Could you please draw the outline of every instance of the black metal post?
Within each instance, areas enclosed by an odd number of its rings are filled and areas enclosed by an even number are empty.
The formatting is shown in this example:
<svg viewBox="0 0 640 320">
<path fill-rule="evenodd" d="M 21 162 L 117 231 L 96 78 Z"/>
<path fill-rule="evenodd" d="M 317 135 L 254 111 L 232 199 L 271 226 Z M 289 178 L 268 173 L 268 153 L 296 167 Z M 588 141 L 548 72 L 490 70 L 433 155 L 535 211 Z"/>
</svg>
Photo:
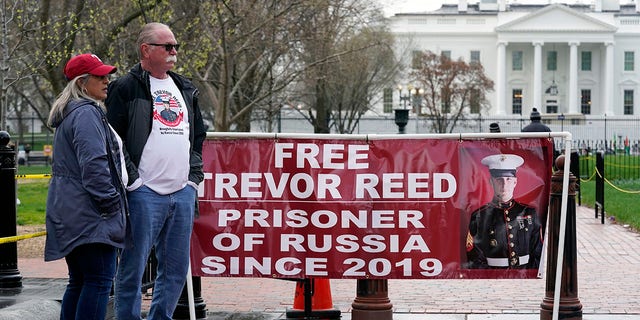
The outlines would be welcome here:
<svg viewBox="0 0 640 320">
<path fill-rule="evenodd" d="M 16 181 L 15 176 L 17 172 L 16 165 L 16 150 L 8 146 L 10 139 L 10 135 L 5 131 L 0 131 L 0 191 L 0 217 L 0 237 L 11 237 L 17 235 L 16 222 L 17 218 L 16 203 Z M 17 266 L 17 246 L 16 242 L 0 244 L 0 288 L 22 288 L 22 278 Z"/>
<path fill-rule="evenodd" d="M 193 288 L 194 301 L 195 313 L 196 319 L 207 319 L 206 312 L 207 312 L 206 305 L 202 297 L 201 290 L 201 277 L 196 276 L 192 276 Z M 189 304 L 187 287 L 186 283 L 183 288 L 182 292 L 175 310 L 174 309 L 173 320 L 190 319 L 189 308 Z"/>
<path fill-rule="evenodd" d="M 598 218 L 598 214 L 599 208 L 601 211 L 601 224 L 605 224 L 605 207 L 604 184 L 605 175 L 604 158 L 604 152 L 596 152 L 596 168 L 595 193 L 595 218 Z"/>
<path fill-rule="evenodd" d="M 551 179 L 551 189 L 549 205 L 548 237 L 547 256 L 545 296 L 541 304 L 540 315 L 540 320 L 551 320 L 553 316 L 554 304 L 558 303 L 558 319 L 573 320 L 582 320 L 582 305 L 578 297 L 577 262 L 576 217 L 575 188 L 576 177 L 570 174 L 570 178 L 566 214 L 566 229 L 562 260 L 558 260 L 562 203 L 564 156 L 556 158 L 556 167 L 560 169 L 554 173 Z M 562 269 L 559 300 L 555 301 L 556 276 L 557 266 L 560 262 Z"/>
<path fill-rule="evenodd" d="M 388 279 L 357 279 L 357 285 L 356 296 L 352 304 L 352 320 L 393 320 L 393 306 L 388 296 Z"/>
</svg>

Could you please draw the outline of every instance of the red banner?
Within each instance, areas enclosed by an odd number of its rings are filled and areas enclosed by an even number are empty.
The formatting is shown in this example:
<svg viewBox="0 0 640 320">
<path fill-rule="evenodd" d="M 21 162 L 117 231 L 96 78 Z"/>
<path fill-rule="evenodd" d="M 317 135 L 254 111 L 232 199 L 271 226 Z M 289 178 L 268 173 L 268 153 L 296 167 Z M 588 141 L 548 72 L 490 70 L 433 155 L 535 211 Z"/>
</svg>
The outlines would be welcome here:
<svg viewBox="0 0 640 320">
<path fill-rule="evenodd" d="M 200 217 L 196 219 L 191 244 L 192 274 L 201 276 L 273 277 L 278 278 L 395 278 L 399 279 L 462 278 L 524 278 L 536 276 L 541 255 L 552 170 L 553 144 L 548 138 L 464 140 L 414 139 L 352 140 L 348 139 L 207 139 L 203 149 L 205 179 L 199 190 Z"/>
</svg>

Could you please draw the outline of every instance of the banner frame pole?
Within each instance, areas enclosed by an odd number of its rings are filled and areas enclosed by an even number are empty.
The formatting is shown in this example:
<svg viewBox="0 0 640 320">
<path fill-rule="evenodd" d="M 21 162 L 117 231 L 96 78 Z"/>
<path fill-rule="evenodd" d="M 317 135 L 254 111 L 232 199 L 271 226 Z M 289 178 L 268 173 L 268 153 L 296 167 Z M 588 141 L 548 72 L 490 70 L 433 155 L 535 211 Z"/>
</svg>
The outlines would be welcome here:
<svg viewBox="0 0 640 320">
<path fill-rule="evenodd" d="M 560 299 L 564 253 L 564 248 L 566 233 L 566 228 L 568 197 L 569 180 L 570 170 L 570 157 L 572 137 L 570 133 L 565 136 L 565 158 L 563 172 L 563 180 L 561 204 L 561 211 L 558 250 L 558 254 L 556 268 L 556 275 L 554 292 L 553 320 L 558 320 L 559 315 Z"/>
</svg>

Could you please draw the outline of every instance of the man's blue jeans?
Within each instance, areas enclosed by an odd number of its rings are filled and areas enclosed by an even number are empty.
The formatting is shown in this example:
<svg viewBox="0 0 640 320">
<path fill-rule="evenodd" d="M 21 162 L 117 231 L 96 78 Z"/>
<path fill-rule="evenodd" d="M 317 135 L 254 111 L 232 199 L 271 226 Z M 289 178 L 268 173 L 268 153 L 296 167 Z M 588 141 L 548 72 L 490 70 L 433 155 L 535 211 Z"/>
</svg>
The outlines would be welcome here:
<svg viewBox="0 0 640 320">
<path fill-rule="evenodd" d="M 121 256 L 116 277 L 115 294 L 115 312 L 118 320 L 141 320 L 141 282 L 146 263 L 152 247 L 155 247 L 155 253 L 158 263 L 151 304 L 148 319 L 171 319 L 185 283 L 189 260 L 190 238 L 192 230 L 196 196 L 196 190 L 187 184 L 183 189 L 169 195 L 160 195 L 147 187 L 143 186 L 129 193 L 128 197 L 133 238 L 133 246 L 123 250 Z"/>
<path fill-rule="evenodd" d="M 116 269 L 116 259 L 117 249 L 110 245 L 98 243 L 92 243 L 81 245 L 72 250 L 65 258 L 68 267 L 69 275 L 69 282 L 63 297 L 60 320 L 76 320 L 80 319 L 87 320 L 104 320 L 110 293 Z"/>
</svg>

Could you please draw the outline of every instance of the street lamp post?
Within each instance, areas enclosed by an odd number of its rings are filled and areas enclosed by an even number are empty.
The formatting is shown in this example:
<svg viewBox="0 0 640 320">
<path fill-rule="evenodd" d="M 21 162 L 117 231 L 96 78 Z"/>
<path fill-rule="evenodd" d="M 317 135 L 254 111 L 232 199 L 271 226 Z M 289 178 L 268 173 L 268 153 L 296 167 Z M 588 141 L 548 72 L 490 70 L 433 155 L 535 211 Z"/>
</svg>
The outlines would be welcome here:
<svg viewBox="0 0 640 320">
<path fill-rule="evenodd" d="M 403 109 L 407 109 L 407 101 L 409 101 L 411 97 L 411 95 L 413 88 L 410 86 L 407 87 L 408 91 L 406 95 L 403 95 L 403 86 L 398 84 L 399 100 L 403 106 Z"/>
<path fill-rule="evenodd" d="M 406 134 L 405 128 L 408 122 L 409 118 L 409 109 L 407 109 L 407 102 L 412 100 L 412 98 L 419 97 L 423 94 L 424 90 L 419 88 L 415 88 L 410 85 L 406 87 L 406 94 L 403 94 L 404 87 L 398 84 L 399 100 L 402 105 L 402 109 L 395 109 L 395 122 L 399 129 L 399 134 Z M 416 114 L 420 114 L 420 103 L 412 103 L 413 110 Z"/>
</svg>

